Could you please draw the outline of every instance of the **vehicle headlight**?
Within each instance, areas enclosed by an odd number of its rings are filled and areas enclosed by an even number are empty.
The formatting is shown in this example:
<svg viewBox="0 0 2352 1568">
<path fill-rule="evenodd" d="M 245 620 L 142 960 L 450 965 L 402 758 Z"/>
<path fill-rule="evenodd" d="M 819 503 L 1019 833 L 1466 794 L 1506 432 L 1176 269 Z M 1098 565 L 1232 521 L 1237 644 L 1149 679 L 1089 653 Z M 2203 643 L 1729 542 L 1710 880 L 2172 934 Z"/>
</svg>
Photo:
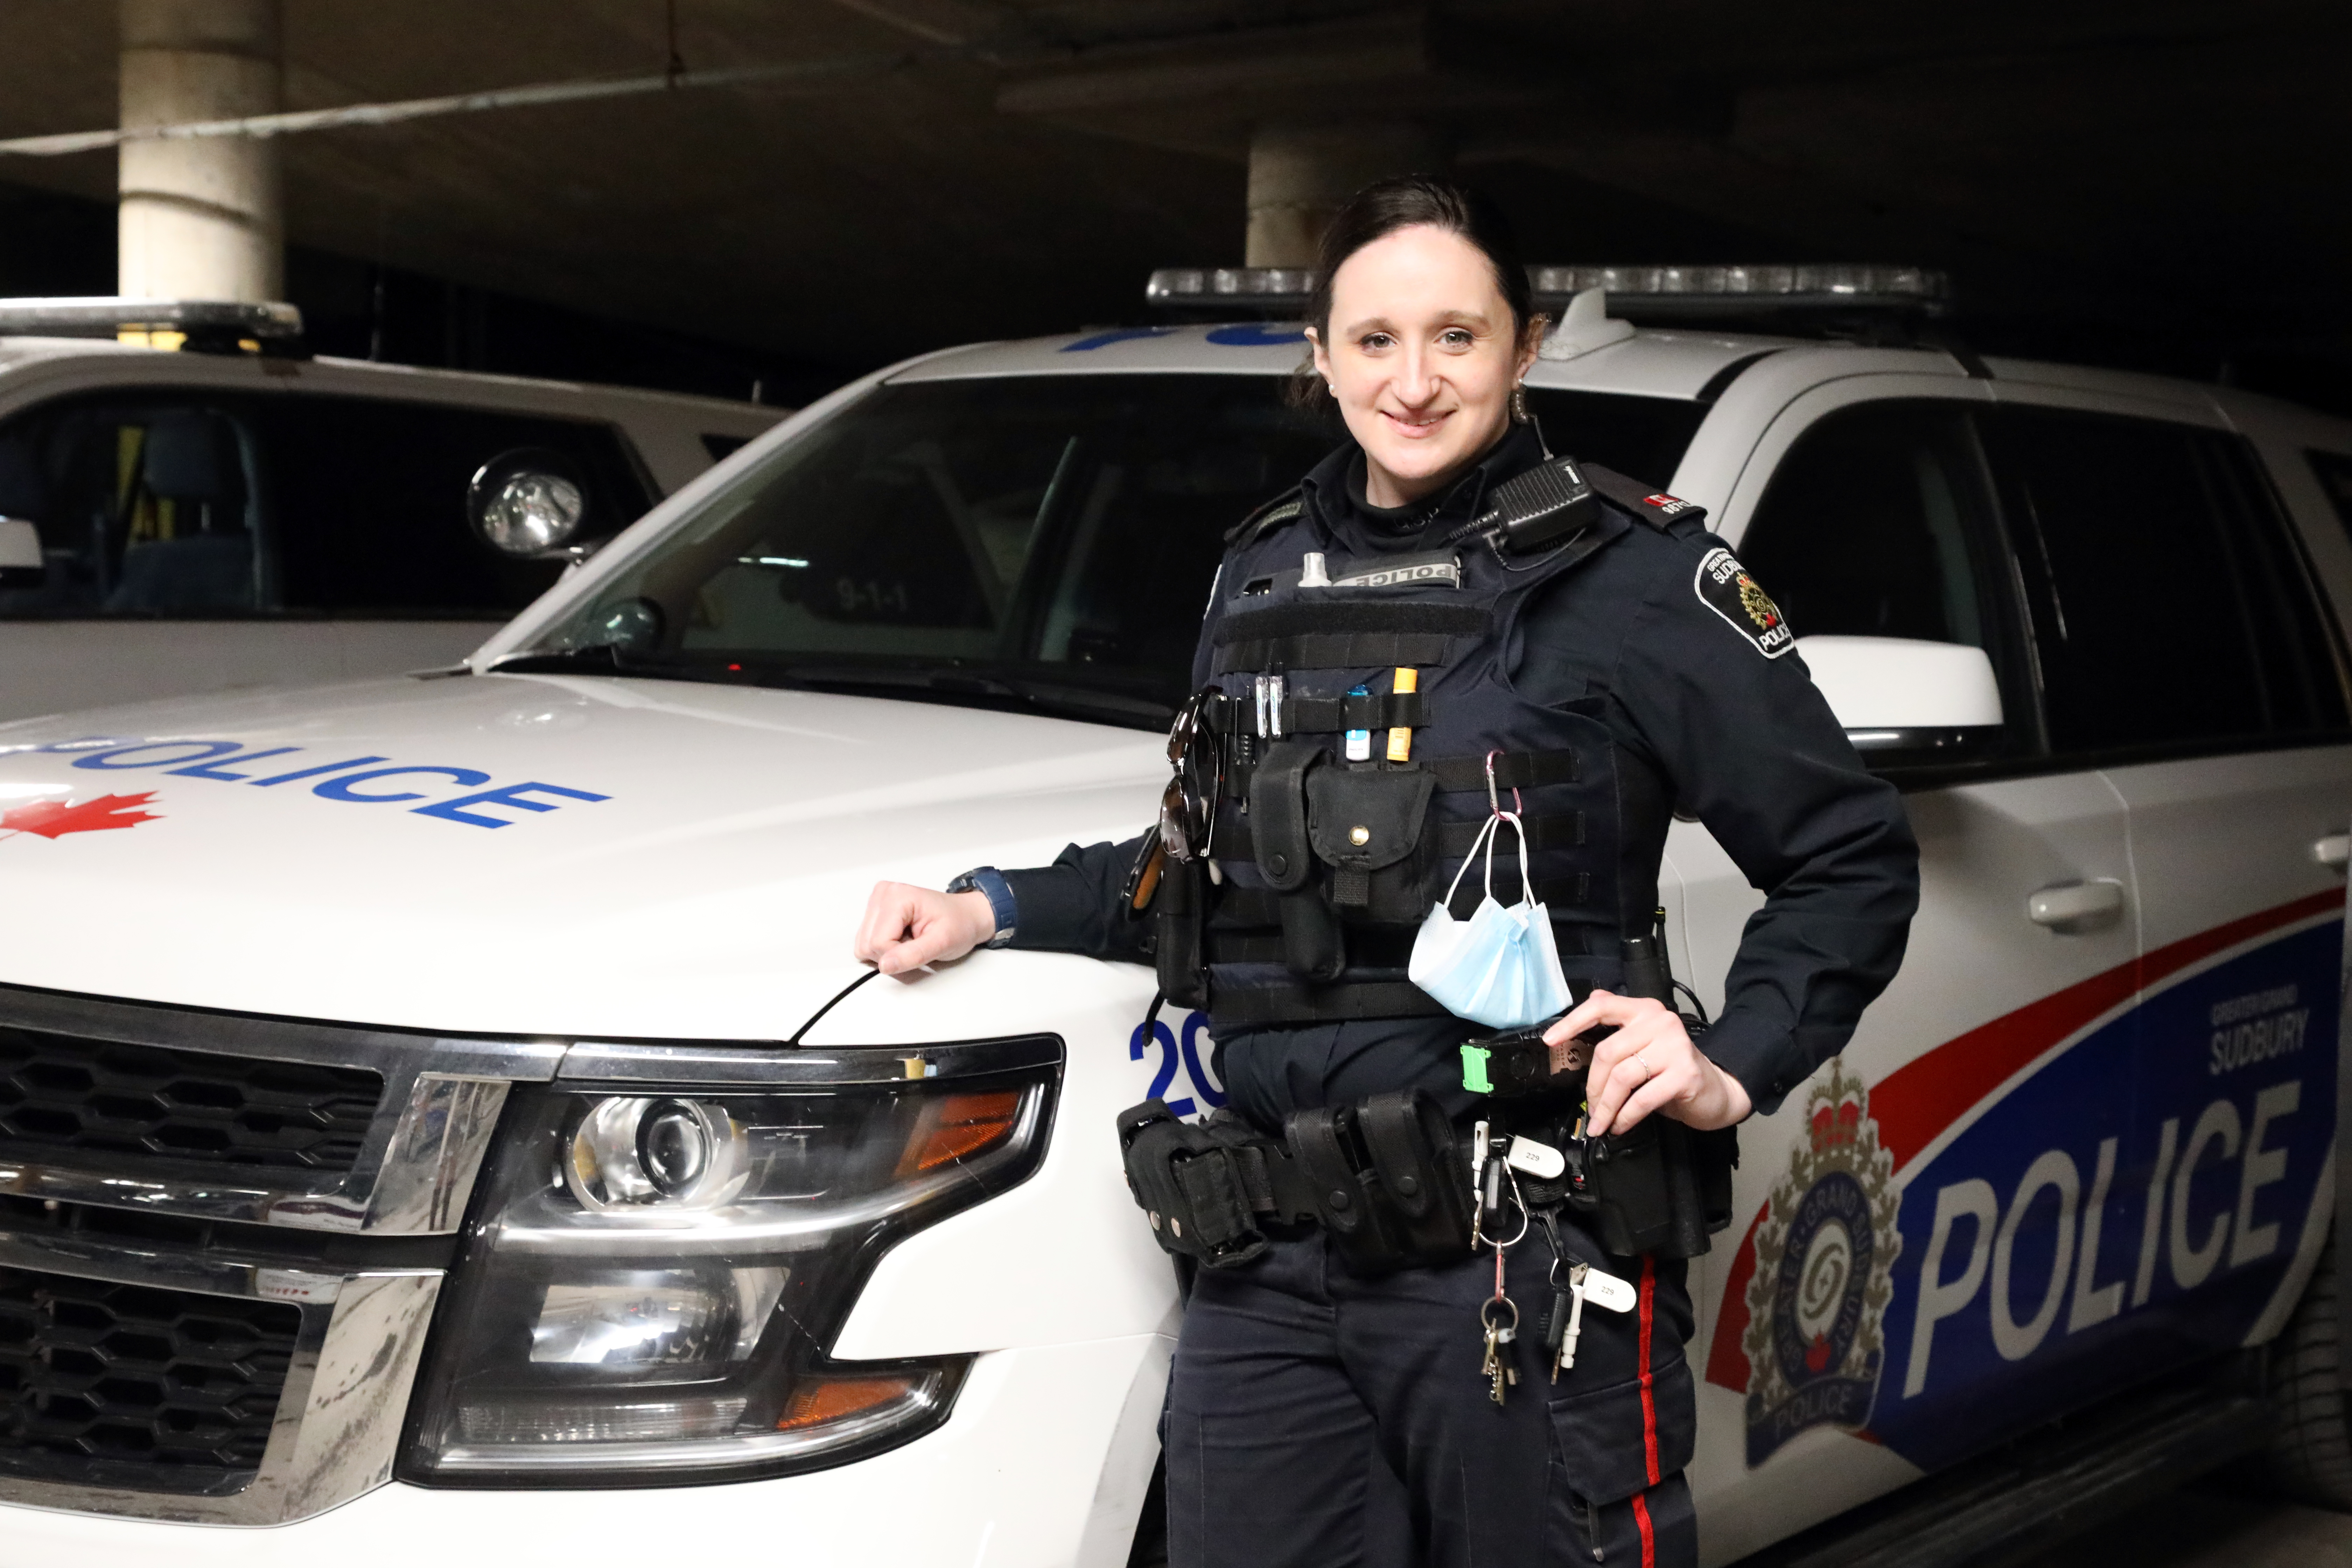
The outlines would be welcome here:
<svg viewBox="0 0 2352 1568">
<path fill-rule="evenodd" d="M 661 1047 L 597 1047 L 591 1070 L 615 1072 L 613 1083 L 562 1083 L 514 1094 L 458 1267 L 437 1315 L 401 1474 L 425 1484 L 554 1485 L 737 1479 L 837 1463 L 914 1438 L 944 1420 L 970 1359 L 835 1363 L 826 1352 L 877 1257 L 894 1239 L 1024 1180 L 1041 1156 L 1062 1051 L 1058 1040 L 1036 1038 L 905 1051 L 703 1051 L 681 1058 Z M 672 1079 L 680 1066 L 708 1079 L 721 1058 L 777 1086 L 696 1085 Z"/>
</svg>

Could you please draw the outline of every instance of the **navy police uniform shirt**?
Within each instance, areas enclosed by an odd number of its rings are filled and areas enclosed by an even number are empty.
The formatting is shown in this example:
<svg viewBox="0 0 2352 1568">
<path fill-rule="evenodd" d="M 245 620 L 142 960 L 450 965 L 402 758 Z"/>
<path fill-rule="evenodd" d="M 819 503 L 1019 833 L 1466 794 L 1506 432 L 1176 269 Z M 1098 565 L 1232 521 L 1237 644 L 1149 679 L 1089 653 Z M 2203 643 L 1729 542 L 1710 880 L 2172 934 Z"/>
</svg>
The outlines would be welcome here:
<svg viewBox="0 0 2352 1568">
<path fill-rule="evenodd" d="M 1652 819 L 1622 823 L 1621 887 L 1654 889 L 1669 817 L 1664 803 L 1702 822 L 1767 901 L 1748 921 L 1704 1047 L 1766 1113 L 1842 1047 L 1899 965 L 1917 894 L 1917 849 L 1895 789 L 1867 773 L 1807 671 L 1776 606 L 1686 502 L 1602 493 L 1600 528 L 1611 537 L 1529 605 L 1507 662 L 1518 692 L 1544 704 L 1599 701 L 1623 768 L 1647 769 L 1657 787 L 1626 793 L 1655 803 Z M 1406 1087 L 1423 1087 L 1457 1111 L 1467 1108 L 1455 1046 L 1483 1030 L 1456 1019 L 1421 1017 L 1252 1028 L 1218 1039 L 1217 1068 L 1235 1109 L 1270 1131 L 1292 1110 Z M 1363 500 L 1363 455 L 1351 442 L 1331 454 L 1303 480 L 1298 496 L 1337 536 L 1366 552 L 1431 548 L 1481 510 L 1488 489 L 1545 459 L 1533 426 L 1517 426 L 1433 504 L 1380 510 Z M 1150 923 L 1123 918 L 1119 889 L 1140 841 L 1068 847 L 1051 868 L 1004 873 L 1019 912 L 1013 945 L 1144 961 Z M 1195 658 L 1195 684 L 1205 679 L 1206 646 Z"/>
</svg>

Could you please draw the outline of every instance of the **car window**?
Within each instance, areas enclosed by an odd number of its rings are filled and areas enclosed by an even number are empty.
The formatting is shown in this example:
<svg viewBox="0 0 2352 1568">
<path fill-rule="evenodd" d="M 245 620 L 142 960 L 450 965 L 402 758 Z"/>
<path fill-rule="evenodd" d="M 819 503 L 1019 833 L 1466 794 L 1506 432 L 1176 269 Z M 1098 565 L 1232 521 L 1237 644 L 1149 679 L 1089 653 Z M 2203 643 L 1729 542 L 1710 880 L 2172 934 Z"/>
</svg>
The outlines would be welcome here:
<svg viewBox="0 0 2352 1568">
<path fill-rule="evenodd" d="M 1950 403 L 1907 401 L 1861 405 L 1832 412 L 1805 430 L 1781 459 L 1739 545 L 1740 560 L 1783 609 L 1796 634 L 1885 637 L 1966 644 L 1998 651 L 1990 608 L 2000 581 L 1989 489 L 1969 412 Z"/>
<path fill-rule="evenodd" d="M 250 613 L 268 599 L 267 561 L 256 546 L 262 507 L 252 424 L 209 399 L 89 401 L 51 405 L 0 429 L 0 513 L 35 522 L 41 537 L 47 575 L 39 587 L 0 592 L 0 616 L 49 613 L 223 615 Z"/>
<path fill-rule="evenodd" d="M 2163 422 L 2063 410 L 2011 407 L 1998 415 L 1994 455 L 2028 588 L 2052 747 L 2060 753 L 2209 746 L 2216 742 L 2335 734 L 2346 728 L 2345 691 L 2331 642 L 2293 540 L 2242 441 L 2222 433 Z"/>
<path fill-rule="evenodd" d="M 1225 530 L 1303 474 L 1329 445 L 1311 420 L 1285 407 L 1272 378 L 1043 378 L 927 384 L 885 390 L 789 453 L 741 495 L 723 536 L 733 542 L 706 563 L 677 641 L 680 649 L 898 655 L 1150 668 L 1181 686 Z"/>
<path fill-rule="evenodd" d="M 279 607 L 300 612 L 504 618 L 545 590 L 563 568 L 560 562 L 514 562 L 487 548 L 474 533 L 466 515 L 465 496 L 470 478 L 491 458 L 521 447 L 549 452 L 581 482 L 588 507 L 580 539 L 607 538 L 640 515 L 655 499 L 616 432 L 607 426 L 460 407 L 362 398 L 305 395 L 267 400 L 257 418 L 275 514 L 272 531 L 279 563 Z"/>
<path fill-rule="evenodd" d="M 0 424 L 0 514 L 33 521 L 41 535 L 47 573 L 39 587 L 0 592 L 0 617 L 231 616 L 295 613 L 503 618 L 545 591 L 562 563 L 516 563 L 496 554 L 474 536 L 464 511 L 467 482 L 487 459 L 520 447 L 551 450 L 581 477 L 591 510 L 583 538 L 614 533 L 653 499 L 615 431 L 600 425 L 363 398 L 163 391 L 60 399 Z"/>
<path fill-rule="evenodd" d="M 1704 404 L 1680 399 L 1530 387 L 1527 392 L 1529 410 L 1550 449 L 1613 469 L 1661 489 L 1670 483 L 1684 454 L 1709 408 Z"/>
<path fill-rule="evenodd" d="M 2338 520 L 2348 534 L 2352 534 L 2352 456 L 2314 449 L 2307 452 L 2306 457 L 2317 479 L 2333 505 Z"/>
<path fill-rule="evenodd" d="M 770 451 L 539 641 L 537 651 L 624 650 L 633 671 L 689 678 L 919 684 L 936 700 L 984 701 L 1004 681 L 1112 699 L 1154 728 L 1189 688 L 1191 661 L 1225 531 L 1297 479 L 1339 439 L 1337 426 L 1288 406 L 1284 378 L 1265 375 L 1093 374 L 956 380 L 886 385 Z M 1553 447 L 1635 473 L 1670 474 L 1704 408 L 1671 400 L 1584 394 L 1536 394 Z"/>
</svg>

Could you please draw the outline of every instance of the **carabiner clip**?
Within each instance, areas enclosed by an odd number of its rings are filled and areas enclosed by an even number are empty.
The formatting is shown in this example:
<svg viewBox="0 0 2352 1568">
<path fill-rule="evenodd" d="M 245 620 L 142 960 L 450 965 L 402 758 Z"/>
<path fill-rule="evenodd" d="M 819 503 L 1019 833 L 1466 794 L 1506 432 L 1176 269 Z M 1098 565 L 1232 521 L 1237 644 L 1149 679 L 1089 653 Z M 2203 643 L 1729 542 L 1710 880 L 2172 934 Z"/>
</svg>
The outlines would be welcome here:
<svg viewBox="0 0 2352 1568">
<path fill-rule="evenodd" d="M 1501 748 L 1489 750 L 1486 756 L 1484 765 L 1491 815 L 1498 816 L 1503 815 L 1499 804 L 1498 788 L 1495 772 L 1496 758 L 1505 753 Z M 1514 785 L 1514 811 L 1524 813 L 1518 788 Z"/>
</svg>

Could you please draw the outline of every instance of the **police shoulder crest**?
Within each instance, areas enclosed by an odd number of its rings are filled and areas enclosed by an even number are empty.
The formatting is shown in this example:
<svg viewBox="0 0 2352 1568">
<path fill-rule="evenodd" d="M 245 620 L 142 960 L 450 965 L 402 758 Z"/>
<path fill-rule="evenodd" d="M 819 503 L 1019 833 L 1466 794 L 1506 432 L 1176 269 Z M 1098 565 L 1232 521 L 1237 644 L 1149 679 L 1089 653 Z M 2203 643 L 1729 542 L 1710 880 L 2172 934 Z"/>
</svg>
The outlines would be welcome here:
<svg viewBox="0 0 2352 1568">
<path fill-rule="evenodd" d="M 1780 609 L 1729 550 L 1719 546 L 1709 550 L 1700 560 L 1693 581 L 1696 596 L 1750 642 L 1764 658 L 1775 658 L 1791 650 L 1795 638 Z"/>
</svg>

